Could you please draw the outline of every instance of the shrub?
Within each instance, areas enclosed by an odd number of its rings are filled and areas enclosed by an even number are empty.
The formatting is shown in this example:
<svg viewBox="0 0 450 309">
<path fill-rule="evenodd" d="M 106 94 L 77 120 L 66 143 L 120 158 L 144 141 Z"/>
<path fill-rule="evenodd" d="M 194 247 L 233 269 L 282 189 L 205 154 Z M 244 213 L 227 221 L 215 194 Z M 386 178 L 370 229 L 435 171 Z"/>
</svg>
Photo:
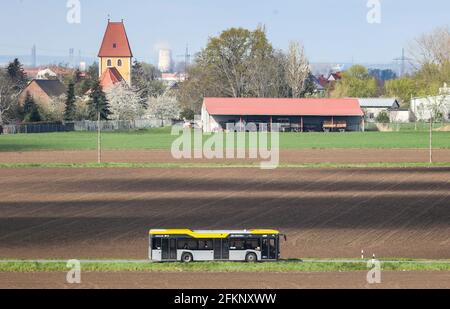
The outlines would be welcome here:
<svg viewBox="0 0 450 309">
<path fill-rule="evenodd" d="M 188 108 L 185 108 L 180 115 L 181 119 L 192 120 L 194 120 L 195 116 L 195 114 L 193 110 Z"/>
<path fill-rule="evenodd" d="M 379 123 L 390 123 L 390 118 L 387 112 L 384 111 L 382 112 L 377 116 L 376 121 Z"/>
</svg>

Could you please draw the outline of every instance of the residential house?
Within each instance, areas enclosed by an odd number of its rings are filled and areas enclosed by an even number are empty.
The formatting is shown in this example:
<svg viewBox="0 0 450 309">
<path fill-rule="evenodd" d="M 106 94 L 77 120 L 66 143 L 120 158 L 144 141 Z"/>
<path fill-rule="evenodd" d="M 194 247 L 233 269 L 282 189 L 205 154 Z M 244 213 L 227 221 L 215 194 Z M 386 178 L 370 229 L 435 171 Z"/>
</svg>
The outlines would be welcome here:
<svg viewBox="0 0 450 309">
<path fill-rule="evenodd" d="M 38 72 L 36 76 L 36 79 L 42 80 L 49 79 L 57 79 L 57 74 L 50 69 L 51 68 L 47 68 L 39 71 Z"/>
<path fill-rule="evenodd" d="M 440 88 L 439 95 L 435 96 L 431 96 L 418 98 L 414 98 L 411 100 L 410 109 L 414 116 L 417 121 L 428 121 L 432 118 L 446 121 L 450 120 L 450 88 L 444 83 L 444 87 Z"/>
<path fill-rule="evenodd" d="M 23 104 L 28 93 L 32 96 L 36 103 L 45 106 L 49 106 L 53 100 L 65 94 L 66 90 L 65 86 L 58 79 L 44 80 L 40 80 L 36 79 L 31 81 L 23 91 L 19 95 L 19 103 Z"/>
<path fill-rule="evenodd" d="M 342 79 L 342 72 L 333 72 L 335 73 L 330 73 L 330 74 L 327 79 L 327 80 L 329 83 L 333 83 L 341 79 Z"/>
<path fill-rule="evenodd" d="M 365 120 L 369 122 L 376 122 L 376 120 L 381 113 L 384 112 L 389 116 L 391 110 L 399 110 L 400 106 L 399 101 L 395 98 L 362 98 L 358 99 L 361 108 L 364 112 L 365 116 Z"/>
</svg>

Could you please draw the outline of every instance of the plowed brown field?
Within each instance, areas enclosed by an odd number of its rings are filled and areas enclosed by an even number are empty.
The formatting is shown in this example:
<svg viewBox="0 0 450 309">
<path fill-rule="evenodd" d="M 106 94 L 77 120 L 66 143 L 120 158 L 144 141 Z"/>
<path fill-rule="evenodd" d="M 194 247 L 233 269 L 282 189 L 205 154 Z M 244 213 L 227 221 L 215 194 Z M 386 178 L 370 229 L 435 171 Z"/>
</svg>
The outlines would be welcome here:
<svg viewBox="0 0 450 309">
<path fill-rule="evenodd" d="M 429 151 L 425 149 L 308 149 L 306 150 L 280 150 L 280 162 L 286 164 L 325 163 L 345 163 L 349 164 L 368 163 L 429 163 Z M 97 151 L 32 151 L 30 152 L 0 152 L 0 163 L 86 163 L 97 162 Z M 223 164 L 224 162 L 231 163 L 258 163 L 262 160 L 231 160 L 225 161 L 220 159 L 214 160 L 177 160 L 173 158 L 169 150 L 136 150 L 132 151 L 103 151 L 103 161 L 117 163 L 178 163 L 182 162 L 191 163 L 216 163 Z M 434 162 L 450 162 L 450 149 L 438 149 L 433 151 Z"/>
<path fill-rule="evenodd" d="M 96 258 L 145 259 L 147 255 L 147 231 L 151 228 L 231 229 L 236 228 L 277 228 L 288 235 L 288 241 L 283 244 L 283 257 L 303 258 L 359 257 L 362 249 L 370 256 L 374 253 L 379 257 L 400 257 L 437 259 L 450 257 L 450 168 L 433 169 L 280 169 L 269 171 L 254 169 L 0 169 L 0 258 L 76 258 L 83 259 Z"/>
<path fill-rule="evenodd" d="M 337 289 L 348 288 L 367 289 L 386 288 L 393 289 L 402 288 L 450 288 L 450 272 L 401 272 L 383 271 L 381 284 L 368 284 L 366 280 L 367 272 L 335 272 L 313 273 L 154 273 L 141 273 L 137 272 L 127 273 L 94 273 L 82 272 L 81 285 L 70 285 L 66 283 L 66 273 L 0 273 L 0 288 L 27 288 L 79 288 L 83 289 L 102 288 L 115 289 L 119 288 L 190 289 L 247 289 L 251 288 L 266 289 L 332 288 Z"/>
</svg>

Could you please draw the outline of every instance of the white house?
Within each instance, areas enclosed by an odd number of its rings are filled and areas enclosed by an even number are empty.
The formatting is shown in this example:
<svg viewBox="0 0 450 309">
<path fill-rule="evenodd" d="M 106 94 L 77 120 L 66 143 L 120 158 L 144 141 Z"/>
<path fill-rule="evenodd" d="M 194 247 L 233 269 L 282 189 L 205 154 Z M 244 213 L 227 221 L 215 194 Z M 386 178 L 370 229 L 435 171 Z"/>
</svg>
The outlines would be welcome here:
<svg viewBox="0 0 450 309">
<path fill-rule="evenodd" d="M 393 123 L 406 123 L 410 122 L 412 117 L 411 113 L 409 109 L 391 109 L 390 111 L 389 109 L 389 114 L 390 122 Z"/>
<path fill-rule="evenodd" d="M 358 98 L 361 108 L 364 112 L 366 121 L 371 122 L 375 122 L 380 113 L 385 112 L 389 115 L 391 110 L 399 110 L 400 106 L 399 101 L 395 98 L 363 98 L 359 99 Z M 409 120 L 409 114 L 408 116 L 408 122 Z"/>
<path fill-rule="evenodd" d="M 435 118 L 441 118 L 446 121 L 450 120 L 450 88 L 444 83 L 444 87 L 440 89 L 440 94 L 437 96 L 432 96 L 420 98 L 413 98 L 411 101 L 410 108 L 415 117 L 419 121 L 428 121 L 431 117 Z"/>
</svg>

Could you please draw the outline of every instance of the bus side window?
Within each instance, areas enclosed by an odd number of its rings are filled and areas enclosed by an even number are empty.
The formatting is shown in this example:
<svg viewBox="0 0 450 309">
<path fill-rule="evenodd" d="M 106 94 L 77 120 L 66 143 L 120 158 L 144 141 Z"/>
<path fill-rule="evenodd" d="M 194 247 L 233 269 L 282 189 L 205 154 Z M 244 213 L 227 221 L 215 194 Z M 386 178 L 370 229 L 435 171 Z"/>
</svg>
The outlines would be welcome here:
<svg viewBox="0 0 450 309">
<path fill-rule="evenodd" d="M 230 248 L 232 250 L 244 250 L 245 248 L 245 241 L 242 239 L 233 239 L 232 241 L 231 239 Z"/>
<path fill-rule="evenodd" d="M 161 250 L 161 238 L 153 238 L 152 241 L 152 250 Z"/>
<path fill-rule="evenodd" d="M 260 240 L 258 239 L 247 239 L 245 243 L 245 249 L 248 250 L 258 250 L 256 249 L 260 248 Z"/>
<path fill-rule="evenodd" d="M 197 250 L 198 248 L 198 244 L 197 240 L 189 240 L 188 243 L 188 249 L 191 250 Z"/>
<path fill-rule="evenodd" d="M 193 239 L 178 239 L 177 246 L 178 250 L 197 250 L 198 248 L 197 240 Z"/>
<path fill-rule="evenodd" d="M 210 239 L 201 239 L 203 240 L 199 240 L 199 245 L 198 249 L 201 250 L 213 250 L 213 241 Z"/>
<path fill-rule="evenodd" d="M 180 239 L 178 239 L 177 245 L 177 249 L 181 250 L 185 249 L 184 250 L 190 249 L 189 248 L 188 240 Z"/>
</svg>

